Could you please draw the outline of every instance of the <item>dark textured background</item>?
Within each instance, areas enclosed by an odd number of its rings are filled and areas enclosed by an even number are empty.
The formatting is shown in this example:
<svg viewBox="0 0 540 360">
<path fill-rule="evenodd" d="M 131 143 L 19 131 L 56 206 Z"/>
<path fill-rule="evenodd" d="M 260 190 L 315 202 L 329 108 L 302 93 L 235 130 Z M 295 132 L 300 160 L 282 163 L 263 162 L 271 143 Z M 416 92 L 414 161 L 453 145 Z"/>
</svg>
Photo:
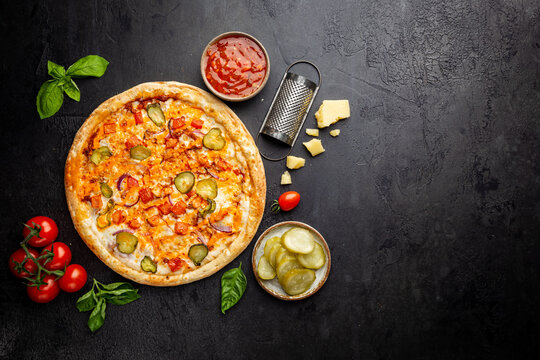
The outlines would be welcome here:
<svg viewBox="0 0 540 360">
<path fill-rule="evenodd" d="M 265 90 L 249 102 L 229 105 L 255 135 L 286 66 L 297 59 L 311 59 L 321 68 L 324 82 L 314 107 L 324 99 L 350 99 L 352 117 L 339 123 L 342 134 L 334 139 L 323 129 L 321 136 L 326 152 L 314 159 L 298 144 L 292 154 L 309 158 L 305 168 L 294 172 L 292 189 L 302 192 L 301 206 L 289 213 L 274 215 L 266 211 L 259 232 L 279 221 L 293 219 L 312 224 L 326 236 L 333 255 L 332 273 L 320 292 L 306 300 L 289 304 L 272 298 L 259 287 L 249 266 L 252 244 L 231 266 L 242 261 L 249 285 L 241 301 L 224 316 L 219 312 L 221 272 L 200 282 L 173 288 L 140 287 L 141 300 L 123 307 L 109 306 L 105 326 L 92 336 L 86 326 L 87 316 L 75 310 L 76 294 L 63 294 L 47 306 L 29 302 L 23 287 L 4 267 L 0 273 L 0 358 L 163 358 L 261 358 L 459 359 L 532 358 L 539 351 L 540 257 L 540 122 L 540 2 L 533 0 L 442 1 L 438 0 L 290 1 L 151 1 L 2 1 L 0 12 L 3 45 L 1 99 L 1 255 L 3 264 L 21 239 L 21 222 L 40 213 L 55 218 L 60 228 L 59 240 L 72 244 L 73 261 L 85 265 L 90 275 L 106 283 L 122 279 L 98 260 L 77 236 L 68 213 L 63 188 L 63 165 L 74 134 L 92 110 L 109 97 L 144 81 L 176 80 L 204 87 L 199 71 L 200 54 L 208 41 L 222 31 L 239 30 L 253 34 L 267 47 L 273 71 Z M 79 104 L 67 98 L 60 112 L 48 120 L 39 120 L 34 100 L 41 83 L 46 80 L 47 59 L 67 66 L 86 54 L 99 54 L 111 62 L 103 78 L 77 81 L 83 97 Z M 285 164 L 265 162 L 269 201 L 285 190 L 278 183 Z M 305 124 L 314 128 L 313 109 Z"/>
</svg>

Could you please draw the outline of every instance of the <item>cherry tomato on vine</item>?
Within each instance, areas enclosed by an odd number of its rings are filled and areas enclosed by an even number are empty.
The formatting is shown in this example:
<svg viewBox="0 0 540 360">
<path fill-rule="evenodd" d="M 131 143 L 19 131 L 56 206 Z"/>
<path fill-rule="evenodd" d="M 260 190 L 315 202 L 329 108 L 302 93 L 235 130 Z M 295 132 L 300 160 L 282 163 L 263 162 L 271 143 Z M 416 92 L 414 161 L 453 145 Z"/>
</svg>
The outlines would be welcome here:
<svg viewBox="0 0 540 360">
<path fill-rule="evenodd" d="M 300 194 L 295 191 L 289 191 L 282 194 L 278 199 L 274 201 L 271 207 L 272 211 L 277 213 L 281 210 L 285 211 L 289 211 L 295 208 L 298 204 L 300 200 Z"/>
<path fill-rule="evenodd" d="M 66 268 L 65 273 L 58 281 L 59 288 L 66 292 L 75 292 L 79 290 L 86 284 L 87 278 L 87 273 L 85 269 L 81 265 L 77 264 L 71 264 Z"/>
<path fill-rule="evenodd" d="M 18 272 L 16 263 L 21 263 L 25 259 L 26 255 L 25 251 L 21 248 L 12 253 L 9 259 L 9 267 L 11 271 L 16 277 L 20 278 L 27 277 L 31 276 L 31 274 L 36 272 L 38 268 L 34 261 L 30 260 L 26 261 L 24 267 L 19 269 L 22 272 Z M 36 250 L 29 248 L 28 250 L 30 254 L 36 258 L 38 257 L 38 253 Z"/>
<path fill-rule="evenodd" d="M 42 279 L 47 285 L 36 286 L 27 286 L 27 294 L 31 300 L 37 303 L 46 303 L 51 301 L 56 298 L 60 291 L 60 289 L 56 281 L 56 276 L 52 275 L 47 275 Z"/>
<path fill-rule="evenodd" d="M 50 244 L 57 238 L 58 234 L 58 229 L 57 225 L 51 218 L 44 216 L 36 216 L 27 221 L 26 224 L 30 227 L 34 227 L 34 224 L 38 225 L 41 229 L 39 232 L 39 236 L 34 236 L 29 240 L 28 245 L 35 247 L 42 247 L 46 246 Z M 30 234 L 31 230 L 26 226 L 24 226 L 23 233 L 24 239 Z"/>
<path fill-rule="evenodd" d="M 41 252 L 40 256 L 45 254 L 52 249 L 54 255 L 52 259 L 43 265 L 47 270 L 61 270 L 71 262 L 72 254 L 70 248 L 65 243 L 59 242 L 55 242 L 47 246 Z M 43 264 L 45 261 L 43 259 Z"/>
</svg>

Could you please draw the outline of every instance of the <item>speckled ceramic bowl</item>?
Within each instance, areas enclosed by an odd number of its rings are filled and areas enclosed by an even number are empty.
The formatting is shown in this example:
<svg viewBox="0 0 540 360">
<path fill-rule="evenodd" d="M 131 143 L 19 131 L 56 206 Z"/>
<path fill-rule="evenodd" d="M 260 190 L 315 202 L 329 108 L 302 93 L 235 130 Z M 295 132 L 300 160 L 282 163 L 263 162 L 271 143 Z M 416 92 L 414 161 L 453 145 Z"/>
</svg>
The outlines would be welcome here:
<svg viewBox="0 0 540 360">
<path fill-rule="evenodd" d="M 329 274 L 331 266 L 331 259 L 329 247 L 321 234 L 314 228 L 304 223 L 295 221 L 286 221 L 274 225 L 270 227 L 260 236 L 255 244 L 252 255 L 252 268 L 259 285 L 267 292 L 277 298 L 288 301 L 305 299 L 318 291 L 324 284 Z M 263 280 L 258 277 L 257 270 L 257 265 L 264 252 L 264 247 L 267 240 L 275 236 L 280 236 L 292 227 L 301 227 L 307 229 L 314 235 L 315 239 L 324 249 L 326 257 L 326 263 L 322 268 L 315 270 L 316 278 L 309 290 L 301 294 L 293 296 L 288 295 L 282 288 L 276 278 L 269 280 Z"/>
<path fill-rule="evenodd" d="M 265 48 L 256 38 L 249 34 L 238 31 L 232 31 L 223 33 L 217 36 L 210 41 L 205 48 L 202 54 L 200 64 L 200 71 L 204 82 L 208 89 L 216 96 L 223 100 L 233 102 L 241 102 L 252 98 L 258 94 L 263 89 L 267 82 L 270 74 L 270 60 L 267 52 Z M 208 81 L 205 75 L 205 70 L 207 62 L 207 53 L 208 49 L 211 45 L 228 36 L 243 36 L 248 38 L 257 44 L 262 50 L 265 57 L 267 69 L 264 79 L 260 86 L 252 93 L 246 96 L 242 97 L 231 96 L 221 93 L 213 88 L 212 86 Z"/>
</svg>

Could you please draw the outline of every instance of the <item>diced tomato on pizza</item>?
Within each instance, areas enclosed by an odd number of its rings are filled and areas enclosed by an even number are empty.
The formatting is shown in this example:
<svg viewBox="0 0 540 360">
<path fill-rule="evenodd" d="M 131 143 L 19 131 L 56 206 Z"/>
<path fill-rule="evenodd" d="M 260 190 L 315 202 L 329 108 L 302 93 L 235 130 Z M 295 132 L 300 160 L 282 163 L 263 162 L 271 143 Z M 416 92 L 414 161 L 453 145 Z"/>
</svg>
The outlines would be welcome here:
<svg viewBox="0 0 540 360">
<path fill-rule="evenodd" d="M 171 210 L 174 215 L 182 215 L 186 213 L 186 208 L 185 204 L 181 201 L 177 201 L 172 207 Z"/>
<path fill-rule="evenodd" d="M 144 120 L 143 119 L 142 113 L 140 111 L 136 111 L 134 114 L 135 119 L 135 123 L 138 125 L 143 124 Z"/>
<path fill-rule="evenodd" d="M 188 233 L 189 229 L 189 224 L 188 224 L 181 222 L 176 222 L 175 225 L 174 229 L 177 234 L 181 235 L 185 235 Z"/>
<path fill-rule="evenodd" d="M 120 224 L 125 221 L 126 217 L 124 211 L 120 210 L 117 210 L 112 213 L 112 222 L 117 225 Z"/>
<path fill-rule="evenodd" d="M 98 209 L 102 207 L 102 202 L 101 195 L 94 195 L 96 196 L 92 196 L 90 200 L 91 200 L 91 204 L 93 208 Z"/>
<path fill-rule="evenodd" d="M 103 125 L 104 133 L 105 134 L 111 134 L 116 132 L 116 124 L 114 123 L 107 123 Z"/>
<path fill-rule="evenodd" d="M 171 119 L 171 128 L 175 130 L 176 130 L 184 126 L 185 125 L 185 121 L 184 117 L 179 117 L 181 118 L 175 118 Z"/>
<path fill-rule="evenodd" d="M 139 191 L 139 196 L 141 200 L 143 203 L 147 203 L 153 199 L 154 197 L 153 193 L 152 192 L 149 188 L 144 188 Z"/>
<path fill-rule="evenodd" d="M 129 137 L 126 142 L 126 148 L 129 149 L 141 144 L 142 143 L 140 139 L 136 136 L 134 135 L 130 137 Z"/>
<path fill-rule="evenodd" d="M 164 215 L 167 215 L 172 212 L 171 208 L 172 206 L 167 202 L 158 206 L 159 211 Z"/>
<path fill-rule="evenodd" d="M 193 119 L 191 123 L 191 126 L 197 129 L 202 129 L 203 125 L 204 125 L 204 121 L 200 119 Z"/>
<path fill-rule="evenodd" d="M 176 272 L 177 271 L 185 265 L 185 261 L 179 258 L 174 258 L 166 261 L 169 267 L 172 272 Z"/>
<path fill-rule="evenodd" d="M 134 177 L 128 176 L 126 180 L 127 182 L 127 187 L 128 189 L 140 186 L 138 182 Z"/>
</svg>

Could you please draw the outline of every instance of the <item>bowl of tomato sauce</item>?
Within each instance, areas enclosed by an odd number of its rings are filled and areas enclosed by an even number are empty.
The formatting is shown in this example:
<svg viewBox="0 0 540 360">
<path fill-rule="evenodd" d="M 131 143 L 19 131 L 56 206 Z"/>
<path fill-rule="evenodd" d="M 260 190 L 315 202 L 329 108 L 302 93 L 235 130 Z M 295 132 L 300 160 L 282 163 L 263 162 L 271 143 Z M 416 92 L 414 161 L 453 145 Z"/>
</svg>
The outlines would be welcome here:
<svg viewBox="0 0 540 360">
<path fill-rule="evenodd" d="M 234 31 L 224 33 L 211 40 L 205 48 L 201 58 L 201 74 L 206 85 L 212 93 L 223 100 L 235 102 L 247 100 L 257 95 L 264 87 L 268 79 L 270 71 L 270 64 L 268 55 L 265 48 L 255 37 L 243 32 Z"/>
</svg>

